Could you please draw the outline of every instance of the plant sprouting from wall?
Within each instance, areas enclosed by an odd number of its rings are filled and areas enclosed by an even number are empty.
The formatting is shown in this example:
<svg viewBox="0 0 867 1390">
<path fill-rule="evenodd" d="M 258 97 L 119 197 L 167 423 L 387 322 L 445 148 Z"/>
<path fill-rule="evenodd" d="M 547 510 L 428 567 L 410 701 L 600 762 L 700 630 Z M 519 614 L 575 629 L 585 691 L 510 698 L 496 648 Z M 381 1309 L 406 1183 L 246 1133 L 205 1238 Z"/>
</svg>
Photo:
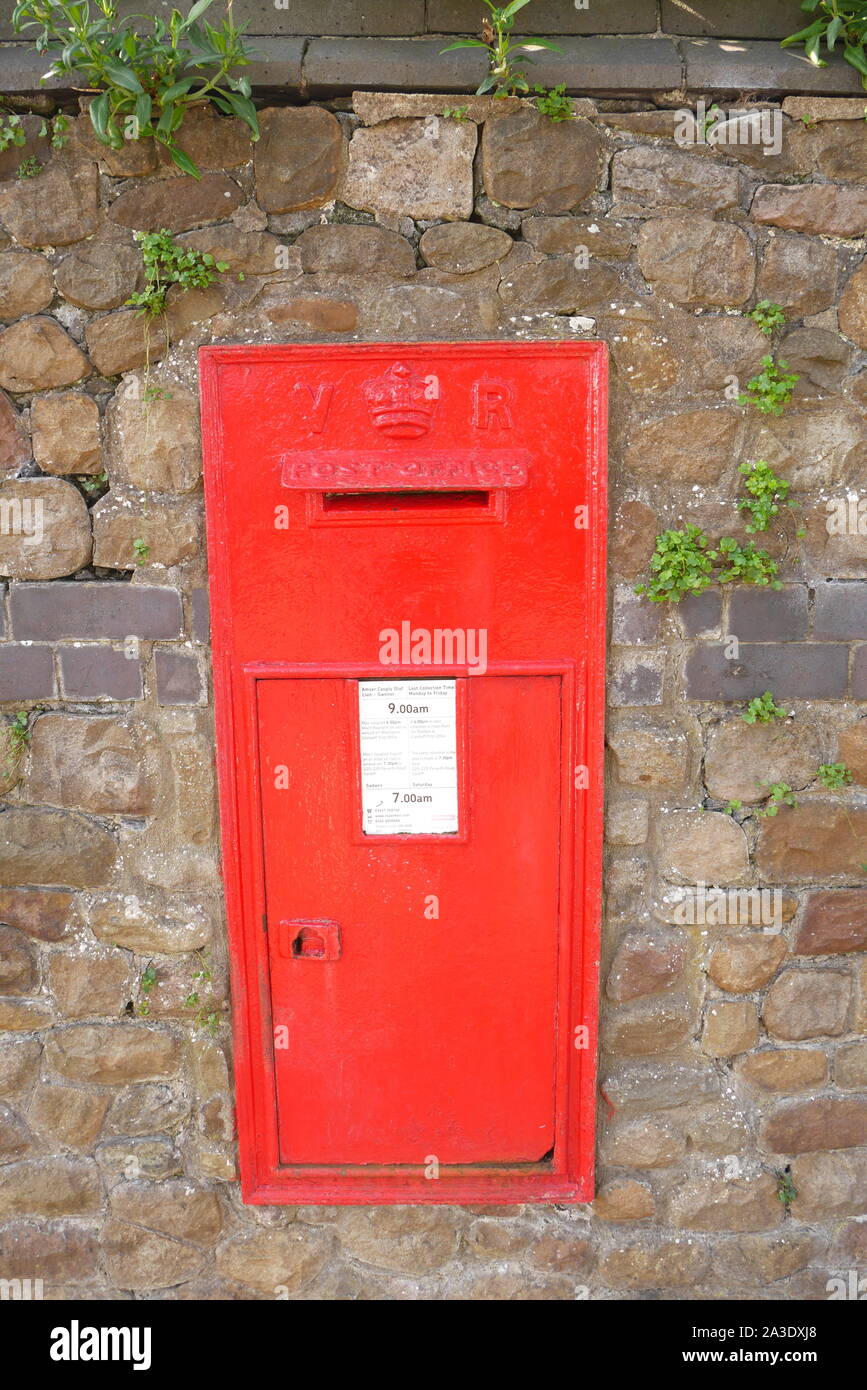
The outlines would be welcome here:
<svg viewBox="0 0 867 1390">
<path fill-rule="evenodd" d="M 827 790 L 841 790 L 853 782 L 853 775 L 850 769 L 842 762 L 830 764 L 823 764 L 819 766 L 817 776 Z"/>
<path fill-rule="evenodd" d="M 491 92 L 498 97 L 530 92 L 530 86 L 525 74 L 517 62 L 533 62 L 532 51 L 537 50 L 563 51 L 556 45 L 540 38 L 523 38 L 515 43 L 511 37 L 518 12 L 528 4 L 530 0 L 514 0 L 503 6 L 496 5 L 490 0 L 483 0 L 490 14 L 483 19 L 481 38 L 458 40 L 446 46 L 441 53 L 467 48 L 479 48 L 486 51 L 489 59 L 489 71 L 477 89 L 476 96 Z"/>
<path fill-rule="evenodd" d="M 153 233 L 133 233 L 142 250 L 145 279 L 145 290 L 131 296 L 127 303 L 139 308 L 141 313 L 156 317 L 165 311 L 167 294 L 172 285 L 179 284 L 185 289 L 206 288 L 230 267 L 224 262 L 217 262 L 213 256 L 190 247 L 178 247 L 169 231 L 163 229 Z"/>
<path fill-rule="evenodd" d="M 781 328 L 785 323 L 785 313 L 780 305 L 768 300 L 760 300 L 751 311 L 747 312 L 745 316 L 753 320 L 765 336 L 771 337 L 777 329 Z"/>
<path fill-rule="evenodd" d="M 756 814 L 760 817 L 774 818 L 782 806 L 793 808 L 798 804 L 791 787 L 787 783 L 761 783 L 760 785 L 767 787 L 767 798 L 765 806 L 757 810 Z"/>
<path fill-rule="evenodd" d="M 250 61 L 250 52 L 232 18 L 231 0 L 227 4 L 227 16 L 216 26 L 203 18 L 215 0 L 196 0 L 186 16 L 174 8 L 166 18 L 147 14 L 119 17 L 119 0 L 18 0 L 12 15 L 15 33 L 36 28 L 36 50 L 54 55 L 46 77 L 75 78 L 96 94 L 89 106 L 90 118 L 99 141 L 119 150 L 126 140 L 152 138 L 165 147 L 181 171 L 199 178 L 195 162 L 177 146 L 176 135 L 190 106 L 210 102 L 225 114 L 239 118 L 248 125 L 253 139 L 258 139 L 258 122 L 248 79 L 229 74 Z"/>
<path fill-rule="evenodd" d="M 741 405 L 752 404 L 761 414 L 781 415 L 791 400 L 795 384 L 799 379 L 798 373 L 788 373 L 788 364 L 782 360 L 777 364 L 769 354 L 761 359 L 762 370 L 748 382 L 746 393 L 742 393 L 738 398 Z"/>
<path fill-rule="evenodd" d="M 787 500 L 791 484 L 775 475 L 767 461 L 759 460 L 754 462 L 744 462 L 739 465 L 739 471 L 745 478 L 745 487 L 749 496 L 738 500 L 738 508 L 751 516 L 745 528 L 751 534 L 767 530 L 773 517 L 777 516 L 782 506 L 791 507 L 795 505 Z"/>
<path fill-rule="evenodd" d="M 766 691 L 760 696 L 754 697 L 748 702 L 747 709 L 740 717 L 749 724 L 763 723 L 768 725 L 778 719 L 782 720 L 789 717 L 788 712 L 777 704 L 771 691 Z"/>
<path fill-rule="evenodd" d="M 718 549 L 709 549 L 709 540 L 700 528 L 689 523 L 684 530 L 668 530 L 657 536 L 655 552 L 650 561 L 651 578 L 648 583 L 637 585 L 634 592 L 645 595 L 653 602 L 678 602 L 689 594 L 700 594 L 715 581 L 722 583 L 737 582 L 754 585 L 780 588 L 776 563 L 767 552 L 756 548 L 752 541 L 743 547 L 735 539 L 723 537 L 718 543 Z"/>
<path fill-rule="evenodd" d="M 801 9 L 817 16 L 810 25 L 782 41 L 782 47 L 802 44 L 809 60 L 816 66 L 824 68 L 828 64 L 821 56 L 823 42 L 827 52 L 834 53 L 839 43 L 843 58 L 859 73 L 863 87 L 867 90 L 867 58 L 864 53 L 867 39 L 867 3 L 863 0 L 802 0 Z"/>
</svg>

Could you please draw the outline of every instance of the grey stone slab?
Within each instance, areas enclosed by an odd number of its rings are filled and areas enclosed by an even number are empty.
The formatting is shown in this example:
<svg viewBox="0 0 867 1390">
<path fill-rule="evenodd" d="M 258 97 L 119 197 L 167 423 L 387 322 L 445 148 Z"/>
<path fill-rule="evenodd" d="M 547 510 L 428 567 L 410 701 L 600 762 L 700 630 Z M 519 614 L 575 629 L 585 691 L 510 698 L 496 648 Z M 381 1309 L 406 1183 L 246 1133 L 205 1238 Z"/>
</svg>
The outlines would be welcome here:
<svg viewBox="0 0 867 1390">
<path fill-rule="evenodd" d="M 654 33 L 657 27 L 657 0 L 591 0 L 586 8 L 577 9 L 573 0 L 537 0 L 521 24 L 521 28 L 541 36 L 603 34 Z M 427 30 L 432 33 L 473 34 L 479 30 L 482 8 L 478 0 L 428 0 L 427 15 Z"/>
<path fill-rule="evenodd" d="M 353 88 L 389 91 L 474 91 L 486 70 L 485 56 L 478 51 L 464 50 L 441 54 L 442 40 L 348 39 L 323 39 L 311 41 L 304 62 L 303 76 L 311 96 L 337 95 Z M 560 53 L 540 52 L 526 70 L 531 82 L 550 87 L 563 83 L 575 94 L 667 90 L 680 86 L 681 64 L 674 41 L 666 38 L 563 38 Z"/>
<path fill-rule="evenodd" d="M 684 39 L 679 43 L 685 61 L 687 90 L 706 94 L 743 92 L 758 96 L 773 97 L 798 93 L 855 94 L 861 91 L 860 80 L 855 71 L 841 59 L 830 62 L 826 68 L 815 67 L 801 50 L 780 48 L 778 43 L 759 40 L 737 42 L 708 39 Z"/>
<path fill-rule="evenodd" d="M 485 56 L 479 51 L 465 50 L 442 54 L 443 42 L 439 39 L 339 39 L 323 38 L 310 41 L 304 60 L 302 77 L 311 96 L 339 95 L 360 88 L 381 91 L 432 91 L 455 92 L 475 90 L 487 68 Z"/>
<path fill-rule="evenodd" d="M 681 35 L 747 38 L 783 38 L 804 28 L 809 21 L 800 7 L 799 0 L 761 0 L 760 5 L 754 0 L 662 0 L 661 11 L 663 32 Z"/>
</svg>

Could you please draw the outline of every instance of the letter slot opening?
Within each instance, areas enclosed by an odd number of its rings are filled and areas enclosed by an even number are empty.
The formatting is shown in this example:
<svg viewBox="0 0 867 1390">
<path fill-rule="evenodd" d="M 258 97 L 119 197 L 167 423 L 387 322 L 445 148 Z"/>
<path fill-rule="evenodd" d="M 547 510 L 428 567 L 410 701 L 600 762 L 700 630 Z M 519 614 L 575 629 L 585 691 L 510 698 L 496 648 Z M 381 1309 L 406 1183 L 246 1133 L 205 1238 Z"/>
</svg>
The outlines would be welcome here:
<svg viewBox="0 0 867 1390">
<path fill-rule="evenodd" d="M 320 495 L 320 512 L 323 517 L 358 516 L 386 520 L 403 520 L 425 514 L 433 514 L 437 520 L 456 514 L 472 518 L 489 515 L 495 504 L 495 496 L 490 490 L 384 490 L 359 492 L 326 492 Z"/>
</svg>

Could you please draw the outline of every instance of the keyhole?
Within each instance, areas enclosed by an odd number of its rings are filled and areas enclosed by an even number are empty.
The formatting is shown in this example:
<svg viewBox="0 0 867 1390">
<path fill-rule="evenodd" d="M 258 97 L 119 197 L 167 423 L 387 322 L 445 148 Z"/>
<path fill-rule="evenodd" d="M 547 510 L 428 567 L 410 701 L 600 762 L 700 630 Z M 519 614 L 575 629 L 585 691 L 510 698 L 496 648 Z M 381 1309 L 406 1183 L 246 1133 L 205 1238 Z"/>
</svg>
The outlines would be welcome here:
<svg viewBox="0 0 867 1390">
<path fill-rule="evenodd" d="M 310 928 L 303 928 L 292 941 L 292 957 L 313 958 L 322 958 L 325 954 L 325 942 L 320 933 Z"/>
</svg>

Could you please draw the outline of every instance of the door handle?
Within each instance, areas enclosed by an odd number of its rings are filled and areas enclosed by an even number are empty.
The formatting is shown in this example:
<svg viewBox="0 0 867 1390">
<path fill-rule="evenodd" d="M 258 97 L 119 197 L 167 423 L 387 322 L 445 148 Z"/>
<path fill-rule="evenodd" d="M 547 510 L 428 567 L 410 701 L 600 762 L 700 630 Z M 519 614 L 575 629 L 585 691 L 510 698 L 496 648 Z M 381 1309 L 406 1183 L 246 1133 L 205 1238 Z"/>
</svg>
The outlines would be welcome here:
<svg viewBox="0 0 867 1390">
<path fill-rule="evenodd" d="M 328 919 L 284 919 L 279 922 L 277 940 L 278 954 L 286 959 L 330 961 L 338 959 L 342 953 L 341 929 L 338 923 Z"/>
</svg>

